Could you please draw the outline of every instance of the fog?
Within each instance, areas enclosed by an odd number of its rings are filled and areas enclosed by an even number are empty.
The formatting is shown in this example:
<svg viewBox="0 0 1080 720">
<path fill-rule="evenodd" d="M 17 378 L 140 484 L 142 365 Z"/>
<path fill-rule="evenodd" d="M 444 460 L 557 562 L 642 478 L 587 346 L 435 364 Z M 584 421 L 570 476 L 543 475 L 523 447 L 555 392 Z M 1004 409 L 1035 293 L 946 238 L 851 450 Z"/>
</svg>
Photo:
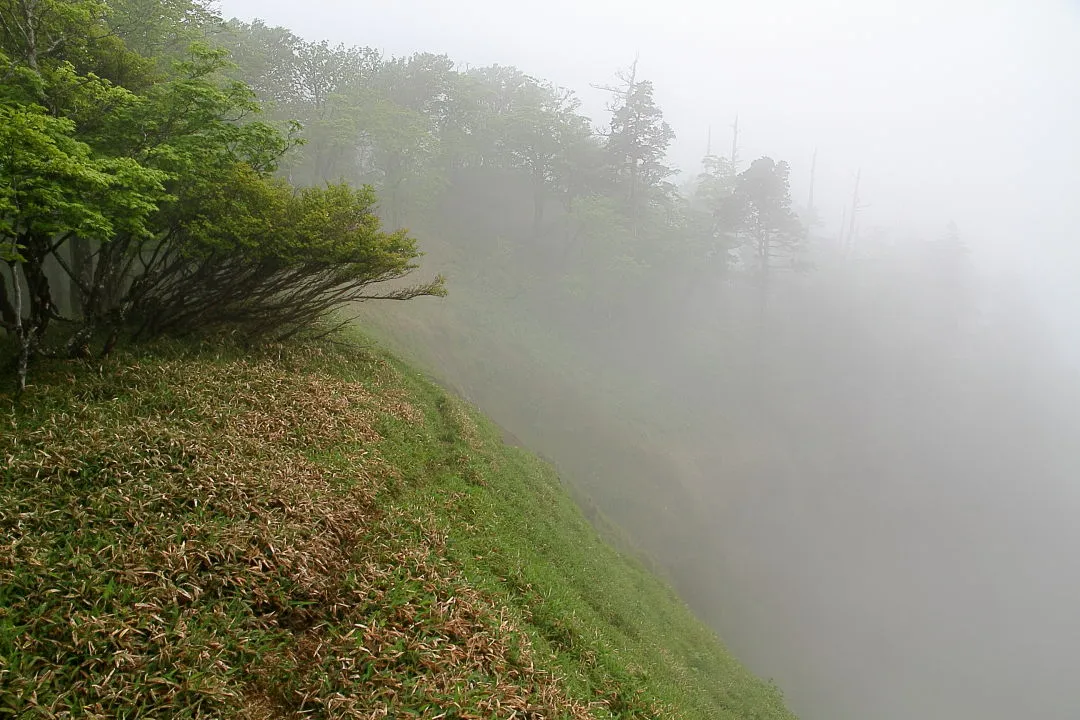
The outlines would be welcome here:
<svg viewBox="0 0 1080 720">
<path fill-rule="evenodd" d="M 981 236 L 1011 246 L 1018 232 L 1071 245 L 1064 233 L 1080 218 L 1075 202 L 1080 144 L 1074 140 L 1080 101 L 1076 70 L 1080 54 L 1080 10 L 1071 2 L 894 1 L 717 3 L 676 0 L 660 3 L 649 0 L 557 0 L 509 4 L 492 0 L 473 0 L 451 5 L 435 0 L 400 0 L 379 5 L 281 0 L 226 0 L 225 13 L 283 25 L 305 37 L 373 46 L 395 56 L 420 51 L 447 54 L 463 65 L 511 65 L 580 92 L 588 114 L 602 124 L 604 94 L 591 90 L 640 55 L 642 73 L 656 83 L 658 101 L 677 134 L 670 156 L 685 173 L 697 170 L 712 128 L 715 146 L 725 151 L 730 144 L 730 124 L 739 115 L 743 158 L 768 154 L 786 158 L 801 170 L 793 179 L 795 197 L 805 197 L 810 157 L 819 148 L 819 188 L 830 223 L 839 224 L 841 203 L 848 199 L 857 167 L 866 169 L 867 223 L 927 229 L 953 219 Z M 991 220 L 987 206 L 1001 211 Z"/>
<path fill-rule="evenodd" d="M 528 194 L 469 170 L 403 216 L 428 253 L 422 269 L 448 274 L 450 298 L 400 307 L 364 306 L 365 321 L 491 415 L 517 440 L 554 461 L 591 516 L 610 518 L 754 672 L 775 679 L 803 720 L 1077 718 L 1080 698 L 1072 688 L 1080 665 L 1080 402 L 1080 201 L 1080 7 L 1067 2 L 770 2 L 737 4 L 592 0 L 532 2 L 402 0 L 381 4 L 280 0 L 224 0 L 222 14 L 287 27 L 304 38 L 379 48 L 387 56 L 445 52 L 460 70 L 509 65 L 577 92 L 594 129 L 609 124 L 607 85 L 635 59 L 676 135 L 666 155 L 683 194 L 693 196 L 705 153 L 730 156 L 733 120 L 739 117 L 738 170 L 764 155 L 790 163 L 792 204 L 807 218 L 811 162 L 816 152 L 815 210 L 805 268 L 779 273 L 762 292 L 750 272 L 653 258 L 651 276 L 632 266 L 608 284 L 564 278 L 567 253 L 581 254 L 574 267 L 609 268 L 625 262 L 608 237 L 591 239 L 585 219 L 549 209 L 550 236 L 533 237 Z M 854 234 L 847 233 L 857 173 L 861 206 Z"/>
</svg>

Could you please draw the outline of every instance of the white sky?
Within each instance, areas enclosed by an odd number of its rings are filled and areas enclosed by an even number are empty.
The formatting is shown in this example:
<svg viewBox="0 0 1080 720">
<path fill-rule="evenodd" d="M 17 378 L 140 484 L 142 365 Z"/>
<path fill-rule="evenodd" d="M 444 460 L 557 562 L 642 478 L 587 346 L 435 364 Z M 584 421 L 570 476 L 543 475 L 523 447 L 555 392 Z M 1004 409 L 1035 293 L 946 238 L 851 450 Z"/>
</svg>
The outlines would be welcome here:
<svg viewBox="0 0 1080 720">
<path fill-rule="evenodd" d="M 335 2 L 328 0 L 221 0 L 224 14 L 285 25 L 306 38 L 373 46 L 395 55 L 420 51 L 445 52 L 460 63 L 512 65 L 578 91 L 595 123 L 605 122 L 601 98 L 588 84 L 608 81 L 639 52 L 641 74 L 656 83 L 658 100 L 679 137 L 671 155 L 678 166 L 693 173 L 704 150 L 710 124 L 715 146 L 727 154 L 732 118 L 740 114 L 743 160 L 767 153 L 792 163 L 795 201 L 804 203 L 812 151 L 819 147 L 819 199 L 829 225 L 837 225 L 857 168 L 863 168 L 865 223 L 937 234 L 948 219 L 956 219 L 966 240 L 995 249 L 1017 242 L 1072 248 L 1080 217 L 1080 1 L 854 0 L 710 2 L 706 0 L 455 0 L 381 0 L 377 2 Z"/>
</svg>

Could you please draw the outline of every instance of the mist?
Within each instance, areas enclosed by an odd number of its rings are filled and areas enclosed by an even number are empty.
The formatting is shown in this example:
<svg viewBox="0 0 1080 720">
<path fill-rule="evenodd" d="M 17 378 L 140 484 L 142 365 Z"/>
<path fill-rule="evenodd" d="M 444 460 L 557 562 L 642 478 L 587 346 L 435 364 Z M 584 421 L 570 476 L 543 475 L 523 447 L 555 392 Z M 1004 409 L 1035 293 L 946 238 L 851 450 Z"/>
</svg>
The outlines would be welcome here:
<svg viewBox="0 0 1080 720">
<path fill-rule="evenodd" d="M 792 178 L 795 197 L 805 197 L 812 153 L 819 148 L 819 194 L 831 211 L 824 219 L 837 225 L 858 167 L 866 168 L 867 223 L 926 230 L 952 220 L 1007 246 L 1016 233 L 1035 234 L 1064 246 L 1079 214 L 1065 199 L 1074 196 L 1080 182 L 1068 169 L 1080 160 L 1080 144 L 1072 140 L 1080 99 L 1080 88 L 1075 81 L 1080 12 L 1069 2 L 825 2 L 707 3 L 682 0 L 660 4 L 644 0 L 520 3 L 511 8 L 493 0 L 472 0 L 458 7 L 429 0 L 404 0 L 376 8 L 315 2 L 229 0 L 222 5 L 226 14 L 283 25 L 309 39 L 373 46 L 393 55 L 443 52 L 464 66 L 511 65 L 580 93 L 588 116 L 603 124 L 605 96 L 594 89 L 639 56 L 642 73 L 656 83 L 658 101 L 677 134 L 669 156 L 686 176 L 698 169 L 711 129 L 717 150 L 727 151 L 733 118 L 741 117 L 743 158 L 771 154 L 788 159 L 802 171 Z M 994 205 L 1000 213 L 991 221 L 985 208 Z"/>
<path fill-rule="evenodd" d="M 1072 3 L 776 2 L 744 5 L 641 0 L 530 3 L 399 1 L 390 4 L 225 0 L 222 15 L 287 28 L 307 40 L 373 48 L 385 58 L 445 53 L 459 76 L 486 83 L 485 67 L 511 67 L 575 92 L 597 138 L 610 131 L 612 87 L 634 62 L 675 134 L 664 158 L 673 169 L 664 212 L 709 217 L 707 184 L 748 170 L 762 155 L 789 163 L 791 205 L 805 229 L 791 263 L 755 274 L 741 231 L 716 231 L 699 248 L 668 228 L 651 236 L 590 195 L 564 210 L 553 200 L 541 218 L 525 177 L 462 162 L 433 189 L 420 172 L 385 216 L 415 233 L 427 254 L 421 269 L 446 274 L 451 296 L 407 307 L 361 306 L 362 321 L 498 420 L 508 436 L 551 459 L 592 519 L 646 559 L 754 672 L 775 680 L 803 720 L 1076 718 L 1080 702 L 1072 688 L 1080 644 L 1080 482 L 1080 304 L 1080 202 L 1080 10 Z M 379 175 L 357 175 L 385 196 L 400 192 Z M 709 175 L 707 156 L 728 160 L 728 167 Z M 338 178 L 297 167 L 315 183 Z"/>
</svg>

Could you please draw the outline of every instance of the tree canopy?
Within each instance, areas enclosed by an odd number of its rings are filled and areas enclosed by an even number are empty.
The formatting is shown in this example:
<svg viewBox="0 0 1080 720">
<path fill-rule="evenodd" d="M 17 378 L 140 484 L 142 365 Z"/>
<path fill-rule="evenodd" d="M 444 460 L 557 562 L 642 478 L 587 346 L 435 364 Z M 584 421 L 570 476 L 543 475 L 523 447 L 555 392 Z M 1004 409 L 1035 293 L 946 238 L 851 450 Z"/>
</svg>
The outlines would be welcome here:
<svg viewBox="0 0 1080 720">
<path fill-rule="evenodd" d="M 795 258 L 805 236 L 791 207 L 787 164 L 762 157 L 737 175 L 733 158 L 705 157 L 702 175 L 680 188 L 666 153 L 675 136 L 636 62 L 616 76 L 605 122 L 586 117 L 574 92 L 508 66 L 460 67 L 448 56 L 426 53 L 390 58 L 375 49 L 308 40 L 260 22 L 223 21 L 205 0 L 4 0 L 0 5 L 0 51 L 8 79 L 0 92 L 3 152 L 0 226 L 6 271 L 0 313 L 6 333 L 18 336 L 27 356 L 42 352 L 87 353 L 95 341 L 108 348 L 117 336 L 185 332 L 238 322 L 252 335 L 291 333 L 344 302 L 371 297 L 411 297 L 442 292 L 441 280 L 376 292 L 367 285 L 402 278 L 414 269 L 420 252 L 402 226 L 461 227 L 463 243 L 478 251 L 493 238 L 514 237 L 529 260 L 503 273 L 477 253 L 470 262 L 489 282 L 544 287 L 553 305 L 590 298 L 601 323 L 608 305 L 650 301 L 658 278 L 678 270 L 689 277 L 743 270 L 757 278 Z M 310 310 L 285 313 L 286 297 Z"/>
<path fill-rule="evenodd" d="M 194 0 L 97 2 L 93 0 L 5 0 L 0 3 L 0 67 L 7 77 L 0 89 L 0 261 L 0 327 L 18 343 L 21 381 L 30 360 L 37 354 L 87 354 L 96 342 L 106 351 L 122 336 L 202 331 L 230 325 L 249 338 L 293 334 L 346 303 L 376 297 L 401 299 L 443 292 L 441 279 L 410 286 L 372 287 L 407 276 L 416 267 L 417 245 L 405 230 L 384 231 L 373 187 L 318 180 L 296 188 L 278 175 L 282 160 L 301 146 L 300 125 L 262 117 L 265 102 L 249 84 L 230 77 L 229 52 L 210 45 L 219 25 L 209 3 Z M 294 80 L 288 107 L 308 106 L 329 122 L 328 104 L 361 72 L 363 57 L 324 45 L 310 46 L 284 74 Z"/>
<path fill-rule="evenodd" d="M 705 157 L 705 174 L 680 190 L 666 154 L 675 136 L 655 98 L 654 85 L 639 72 L 637 62 L 617 74 L 614 84 L 596 86 L 611 95 L 605 122 L 584 116 L 576 93 L 508 66 L 460 67 L 446 56 L 425 53 L 388 59 L 372 48 L 339 46 L 302 39 L 284 29 L 231 21 L 219 40 L 238 59 L 237 76 L 257 90 L 277 121 L 297 120 L 305 129 L 308 145 L 285 160 L 285 173 L 303 183 L 341 179 L 372 183 L 381 195 L 381 212 L 395 224 L 418 221 L 440 225 L 451 216 L 506 215 L 506 227 L 519 206 L 529 204 L 528 228 L 513 229 L 513 235 L 533 240 L 531 254 L 542 265 L 549 287 L 591 288 L 597 297 L 618 286 L 633 294 L 649 284 L 650 275 L 679 265 L 723 272 L 739 265 L 724 261 L 737 247 L 753 243 L 748 228 L 758 207 L 747 197 L 757 170 L 740 178 L 738 198 L 732 158 Z M 771 232 L 768 245 L 776 251 L 782 235 Z M 495 195 L 503 199 L 500 207 L 482 206 Z M 781 175 L 788 165 L 776 163 Z"/>
</svg>

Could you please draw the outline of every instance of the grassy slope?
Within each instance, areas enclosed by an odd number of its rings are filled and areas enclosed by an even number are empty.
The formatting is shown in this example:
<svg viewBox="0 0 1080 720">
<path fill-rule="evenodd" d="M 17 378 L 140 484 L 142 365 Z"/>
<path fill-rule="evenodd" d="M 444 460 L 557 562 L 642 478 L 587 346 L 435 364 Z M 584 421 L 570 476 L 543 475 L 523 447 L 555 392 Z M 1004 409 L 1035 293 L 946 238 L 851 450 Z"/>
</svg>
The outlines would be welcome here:
<svg viewBox="0 0 1080 720">
<path fill-rule="evenodd" d="M 101 368 L 69 363 L 44 367 L 23 399 L 0 395 L 0 702 L 0 716 L 199 717 L 586 717 L 791 718 L 775 689 L 748 674 L 660 581 L 601 542 L 569 498 L 551 469 L 526 452 L 502 445 L 496 428 L 418 374 L 380 351 L 319 345 L 281 347 L 256 357 L 188 347 L 161 347 L 118 356 Z"/>
</svg>

